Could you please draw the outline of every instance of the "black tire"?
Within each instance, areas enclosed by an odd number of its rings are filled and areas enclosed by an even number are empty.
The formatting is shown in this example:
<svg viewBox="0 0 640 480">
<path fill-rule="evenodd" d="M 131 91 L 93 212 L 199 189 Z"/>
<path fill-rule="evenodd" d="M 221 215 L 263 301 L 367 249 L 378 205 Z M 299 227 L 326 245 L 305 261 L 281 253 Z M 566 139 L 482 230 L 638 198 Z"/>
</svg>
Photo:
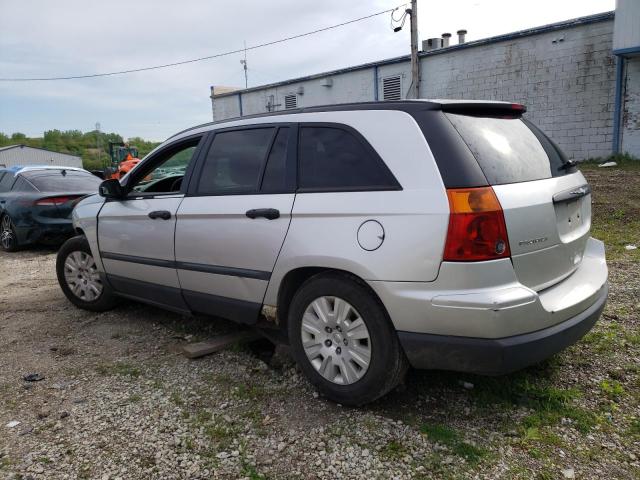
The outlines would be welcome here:
<svg viewBox="0 0 640 480">
<path fill-rule="evenodd" d="M 57 278 L 60 286 L 67 299 L 79 308 L 96 312 L 102 312 L 107 311 L 115 307 L 117 303 L 117 298 L 108 284 L 101 279 L 100 282 L 102 289 L 100 293 L 96 298 L 89 300 L 84 299 L 75 294 L 69 285 L 65 276 L 65 264 L 70 256 L 76 252 L 80 252 L 93 257 L 88 241 L 82 234 L 71 238 L 63 244 L 57 254 L 56 267 Z"/>
<path fill-rule="evenodd" d="M 0 217 L 0 247 L 3 251 L 8 252 L 16 252 L 19 248 L 18 238 L 11 217 L 7 214 L 5 214 Z"/>
<path fill-rule="evenodd" d="M 350 275 L 338 273 L 327 273 L 317 275 L 307 280 L 294 295 L 289 309 L 288 322 L 288 334 L 293 353 L 298 364 L 307 378 L 318 390 L 324 396 L 338 403 L 345 405 L 356 406 L 371 402 L 386 394 L 402 381 L 408 368 L 408 362 L 398 340 L 397 334 L 381 302 L 360 280 Z M 341 298 L 351 304 L 357 311 L 367 327 L 371 344 L 371 354 L 369 366 L 363 376 L 353 383 L 341 385 L 326 379 L 318 372 L 306 355 L 301 334 L 302 319 L 306 309 L 314 300 L 324 296 Z"/>
</svg>

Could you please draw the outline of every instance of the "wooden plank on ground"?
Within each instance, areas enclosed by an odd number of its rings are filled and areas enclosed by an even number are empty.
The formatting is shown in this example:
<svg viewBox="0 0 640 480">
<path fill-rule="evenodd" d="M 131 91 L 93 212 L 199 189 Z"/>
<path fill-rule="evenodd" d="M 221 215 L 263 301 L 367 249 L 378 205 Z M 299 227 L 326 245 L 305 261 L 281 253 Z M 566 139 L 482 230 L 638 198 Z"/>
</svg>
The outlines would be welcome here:
<svg viewBox="0 0 640 480">
<path fill-rule="evenodd" d="M 255 330 L 243 330 L 236 332 L 219 336 L 206 341 L 188 344 L 182 347 L 182 354 L 188 358 L 192 359 L 204 356 L 220 351 L 236 343 L 256 340 L 263 337 Z"/>
</svg>

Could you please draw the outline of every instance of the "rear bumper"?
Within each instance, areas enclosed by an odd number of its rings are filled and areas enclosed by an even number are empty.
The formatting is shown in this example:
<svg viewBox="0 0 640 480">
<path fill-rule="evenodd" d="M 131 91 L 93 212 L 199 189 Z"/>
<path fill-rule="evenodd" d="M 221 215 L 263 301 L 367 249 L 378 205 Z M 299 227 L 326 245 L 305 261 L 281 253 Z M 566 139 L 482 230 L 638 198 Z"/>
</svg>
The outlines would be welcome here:
<svg viewBox="0 0 640 480">
<path fill-rule="evenodd" d="M 493 339 L 428 334 L 398 331 L 398 336 L 411 365 L 416 368 L 449 370 L 488 375 L 497 375 L 509 373 L 539 362 L 575 343 L 591 329 L 603 311 L 608 295 L 608 282 L 599 291 L 595 302 L 584 311 L 567 320 L 548 328 L 525 334 Z"/>
</svg>

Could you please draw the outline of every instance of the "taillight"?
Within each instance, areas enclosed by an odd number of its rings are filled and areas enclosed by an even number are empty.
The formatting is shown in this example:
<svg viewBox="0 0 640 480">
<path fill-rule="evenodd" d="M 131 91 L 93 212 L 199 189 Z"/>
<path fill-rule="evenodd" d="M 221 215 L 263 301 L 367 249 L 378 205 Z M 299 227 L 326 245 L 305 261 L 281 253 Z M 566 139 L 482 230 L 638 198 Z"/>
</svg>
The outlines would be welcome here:
<svg viewBox="0 0 640 480">
<path fill-rule="evenodd" d="M 450 208 L 450 218 L 444 254 L 444 261 L 479 261 L 510 257 L 510 252 L 504 215 L 500 204 L 491 186 L 478 188 L 452 189 L 447 190 Z"/>
<path fill-rule="evenodd" d="M 40 199 L 35 201 L 33 205 L 42 206 L 56 206 L 61 205 L 69 201 L 78 199 L 78 196 L 58 196 L 56 197 L 49 197 Z"/>
</svg>

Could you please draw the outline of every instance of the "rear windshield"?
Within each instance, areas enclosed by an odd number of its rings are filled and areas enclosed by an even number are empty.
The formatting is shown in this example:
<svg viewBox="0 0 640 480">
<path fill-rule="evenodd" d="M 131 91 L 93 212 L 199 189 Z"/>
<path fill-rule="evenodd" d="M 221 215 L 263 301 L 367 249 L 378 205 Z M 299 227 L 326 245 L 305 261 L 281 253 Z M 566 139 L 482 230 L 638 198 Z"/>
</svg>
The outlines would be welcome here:
<svg viewBox="0 0 640 480">
<path fill-rule="evenodd" d="M 559 148 L 543 133 L 529 122 L 516 118 L 502 118 L 473 116 L 447 113 L 446 115 L 474 155 L 489 183 L 495 185 L 531 181 L 565 175 L 575 171 Z"/>
<path fill-rule="evenodd" d="M 65 171 L 64 176 L 61 170 L 51 170 L 47 171 L 36 171 L 22 173 L 40 192 L 64 192 L 68 193 L 81 192 L 96 192 L 101 181 L 99 178 L 89 173 L 74 171 Z"/>
</svg>

